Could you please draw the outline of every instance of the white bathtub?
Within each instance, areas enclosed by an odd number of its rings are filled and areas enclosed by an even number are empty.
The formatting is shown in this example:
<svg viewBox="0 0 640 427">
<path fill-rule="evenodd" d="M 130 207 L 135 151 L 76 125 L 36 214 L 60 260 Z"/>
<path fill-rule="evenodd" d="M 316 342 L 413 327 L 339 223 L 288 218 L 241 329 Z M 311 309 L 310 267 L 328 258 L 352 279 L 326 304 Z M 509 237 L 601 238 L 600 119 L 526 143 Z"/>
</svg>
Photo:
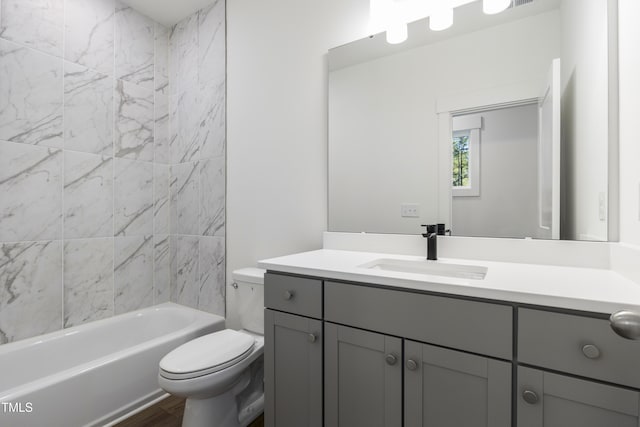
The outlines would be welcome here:
<svg viewBox="0 0 640 427">
<path fill-rule="evenodd" d="M 224 318 L 170 303 L 156 306 L 21 341 L 0 346 L 0 426 L 25 427 L 45 426 L 52 427 L 98 426 L 109 425 L 165 396 L 157 383 L 158 363 L 164 355 L 181 344 L 198 336 L 224 329 Z"/>
</svg>

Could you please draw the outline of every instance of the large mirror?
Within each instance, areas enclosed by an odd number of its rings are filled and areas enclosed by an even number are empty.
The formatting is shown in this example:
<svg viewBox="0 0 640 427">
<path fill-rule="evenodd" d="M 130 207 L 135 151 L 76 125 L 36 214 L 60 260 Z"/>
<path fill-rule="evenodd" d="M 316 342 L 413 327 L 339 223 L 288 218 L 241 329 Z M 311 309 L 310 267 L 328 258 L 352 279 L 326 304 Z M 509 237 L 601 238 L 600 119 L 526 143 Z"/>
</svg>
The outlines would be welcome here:
<svg viewBox="0 0 640 427">
<path fill-rule="evenodd" d="M 329 231 L 418 234 L 422 223 L 444 223 L 454 236 L 560 239 L 605 241 L 615 237 L 615 221 L 609 221 L 616 194 L 609 154 L 616 143 L 617 82 L 616 7 L 614 0 L 515 0 L 510 8 L 498 15 L 484 15 L 481 0 L 455 8 L 453 26 L 444 31 L 430 32 L 427 19 L 409 24 L 409 40 L 399 45 L 388 44 L 382 33 L 329 50 Z"/>
</svg>

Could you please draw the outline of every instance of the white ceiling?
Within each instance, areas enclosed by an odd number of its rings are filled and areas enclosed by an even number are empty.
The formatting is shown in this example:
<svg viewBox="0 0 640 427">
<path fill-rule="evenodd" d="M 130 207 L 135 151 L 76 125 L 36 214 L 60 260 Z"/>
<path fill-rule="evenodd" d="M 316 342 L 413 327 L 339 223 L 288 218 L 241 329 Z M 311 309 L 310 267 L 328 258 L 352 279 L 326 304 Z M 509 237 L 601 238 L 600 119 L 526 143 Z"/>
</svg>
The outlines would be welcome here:
<svg viewBox="0 0 640 427">
<path fill-rule="evenodd" d="M 198 10 L 206 6 L 215 2 L 217 0 L 120 0 L 125 4 L 158 22 L 168 26 L 175 24 Z"/>
</svg>

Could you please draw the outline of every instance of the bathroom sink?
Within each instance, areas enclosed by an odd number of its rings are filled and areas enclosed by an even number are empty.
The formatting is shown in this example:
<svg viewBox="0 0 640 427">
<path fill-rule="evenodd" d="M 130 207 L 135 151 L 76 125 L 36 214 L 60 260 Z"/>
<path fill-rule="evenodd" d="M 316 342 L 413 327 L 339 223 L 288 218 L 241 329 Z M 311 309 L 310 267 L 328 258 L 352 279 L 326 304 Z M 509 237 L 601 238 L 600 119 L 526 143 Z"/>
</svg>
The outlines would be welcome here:
<svg viewBox="0 0 640 427">
<path fill-rule="evenodd" d="M 440 276 L 478 280 L 483 280 L 487 273 L 487 267 L 481 266 L 457 264 L 436 261 L 420 260 L 412 260 L 390 259 L 383 258 L 375 260 L 365 264 L 360 265 L 361 268 L 419 274 Z"/>
</svg>

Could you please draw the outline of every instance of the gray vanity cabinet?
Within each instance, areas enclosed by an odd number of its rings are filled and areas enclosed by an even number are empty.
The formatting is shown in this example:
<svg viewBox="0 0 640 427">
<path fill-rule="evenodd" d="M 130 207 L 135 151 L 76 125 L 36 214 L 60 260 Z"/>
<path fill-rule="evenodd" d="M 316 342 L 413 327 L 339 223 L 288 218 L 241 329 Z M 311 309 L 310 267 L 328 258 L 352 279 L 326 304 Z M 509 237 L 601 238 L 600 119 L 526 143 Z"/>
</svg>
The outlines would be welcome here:
<svg viewBox="0 0 640 427">
<path fill-rule="evenodd" d="M 335 427 L 402 427 L 402 340 L 398 338 L 325 322 L 325 425 Z"/>
<path fill-rule="evenodd" d="M 405 427 L 458 427 L 462 426 L 485 427 L 511 427 L 511 396 L 512 392 L 511 371 L 512 364 L 484 357 L 411 341 L 405 339 L 404 350 L 404 395 Z"/>
<path fill-rule="evenodd" d="M 518 427 L 638 427 L 640 423 L 639 407 L 640 403 L 640 393 L 637 391 L 574 378 L 525 367 L 519 367 L 518 372 L 517 406 L 518 416 Z"/>
<path fill-rule="evenodd" d="M 322 365 L 322 349 L 323 345 L 322 322 L 318 320 L 296 315 L 265 309 L 265 425 L 269 427 L 323 427 L 322 411 Z"/>
</svg>

